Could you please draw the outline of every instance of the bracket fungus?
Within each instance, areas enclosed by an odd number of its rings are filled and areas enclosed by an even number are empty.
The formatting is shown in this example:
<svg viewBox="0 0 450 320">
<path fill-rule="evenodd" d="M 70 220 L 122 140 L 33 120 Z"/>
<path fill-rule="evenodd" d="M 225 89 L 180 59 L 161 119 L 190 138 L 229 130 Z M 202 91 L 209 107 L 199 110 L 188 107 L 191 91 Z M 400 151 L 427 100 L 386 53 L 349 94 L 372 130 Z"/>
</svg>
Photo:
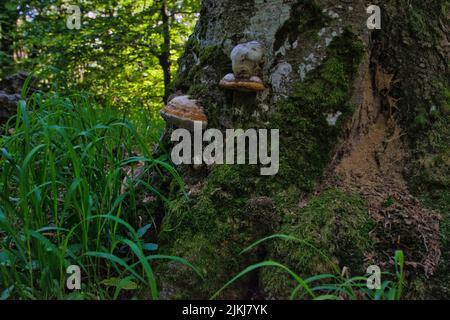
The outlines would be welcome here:
<svg viewBox="0 0 450 320">
<path fill-rule="evenodd" d="M 230 57 L 232 61 L 232 66 L 233 72 L 226 75 L 220 82 L 219 86 L 225 89 L 247 92 L 264 91 L 265 87 L 262 80 L 258 75 L 261 71 L 261 67 L 264 54 L 263 46 L 258 41 L 252 41 L 250 42 L 237 45 L 232 51 Z"/>
<path fill-rule="evenodd" d="M 208 119 L 204 112 L 202 107 L 198 105 L 197 100 L 190 99 L 190 97 L 186 95 L 182 96 L 178 96 L 169 101 L 166 107 L 160 111 L 161 116 L 164 118 L 167 123 L 181 128 L 187 129 L 192 131 L 194 128 L 194 122 L 202 122 L 202 128 L 206 129 L 208 123 Z"/>
<path fill-rule="evenodd" d="M 249 79 L 236 79 L 234 74 L 230 73 L 225 76 L 220 82 L 219 86 L 225 89 L 240 91 L 245 92 L 262 91 L 266 90 L 262 80 L 257 76 L 253 76 Z"/>
</svg>

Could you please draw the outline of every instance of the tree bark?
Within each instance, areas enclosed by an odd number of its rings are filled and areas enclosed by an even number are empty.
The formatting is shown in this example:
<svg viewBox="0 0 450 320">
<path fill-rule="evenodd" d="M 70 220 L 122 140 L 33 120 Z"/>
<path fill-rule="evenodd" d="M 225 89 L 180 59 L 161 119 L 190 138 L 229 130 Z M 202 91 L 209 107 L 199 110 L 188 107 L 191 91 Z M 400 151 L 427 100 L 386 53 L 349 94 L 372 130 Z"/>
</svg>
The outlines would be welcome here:
<svg viewBox="0 0 450 320">
<path fill-rule="evenodd" d="M 179 167 L 190 195 L 190 201 L 178 196 L 172 205 L 166 207 L 160 236 L 165 253 L 179 255 L 189 260 L 205 274 L 205 280 L 198 279 L 191 271 L 172 266 L 161 267 L 163 295 L 168 298 L 208 298 L 232 277 L 251 263 L 271 259 L 280 261 L 304 277 L 333 271 L 333 265 L 350 268 L 353 275 L 363 275 L 367 265 L 378 264 L 386 271 L 392 271 L 392 259 L 395 249 L 404 249 L 407 258 L 408 284 L 412 287 L 421 282 L 425 290 L 411 290 L 410 295 L 443 296 L 448 288 L 430 288 L 424 278 L 438 279 L 448 272 L 449 244 L 438 236 L 448 222 L 449 201 L 448 136 L 449 111 L 448 107 L 449 73 L 449 1 L 396 0 L 387 2 L 372 1 L 382 9 L 382 30 L 368 30 L 366 22 L 370 15 L 365 11 L 369 3 L 359 0 L 204 0 L 197 28 L 188 43 L 175 82 L 175 89 L 199 100 L 209 118 L 209 127 L 224 130 L 228 128 L 275 128 L 280 130 L 280 172 L 275 177 L 261 177 L 257 166 L 241 166 Z M 234 93 L 219 89 L 218 83 L 225 74 L 232 72 L 229 54 L 235 45 L 254 40 L 261 42 L 266 50 L 262 75 L 267 90 L 257 94 Z M 261 269 L 224 291 L 220 298 L 281 298 L 289 296 L 295 284 L 280 271 Z M 295 242 L 278 239 L 271 240 L 244 254 L 239 252 L 254 241 L 276 233 L 288 234 L 311 243 L 331 259 L 331 263 L 311 248 Z M 430 153 L 437 164 L 428 165 Z M 421 175 L 426 165 L 428 176 Z"/>
<path fill-rule="evenodd" d="M 6 7 L 8 3 L 1 3 L 0 8 L 1 12 L 5 14 L 8 13 L 8 16 L 3 16 L 0 20 L 0 51 L 1 57 L 0 61 L 1 63 L 0 76 L 4 76 L 9 74 L 12 71 L 14 62 L 14 42 L 13 35 L 15 31 L 17 20 L 19 17 L 17 10 L 10 10 Z"/>
<path fill-rule="evenodd" d="M 161 53 L 159 56 L 159 60 L 161 67 L 163 71 L 164 81 L 164 102 L 166 103 L 169 95 L 171 79 L 171 63 L 170 59 L 171 55 L 170 56 L 171 45 L 170 28 L 169 21 L 170 17 L 168 16 L 167 9 L 167 5 L 165 0 L 163 0 L 161 4 L 161 14 L 162 26 L 163 44 L 161 49 Z"/>
</svg>

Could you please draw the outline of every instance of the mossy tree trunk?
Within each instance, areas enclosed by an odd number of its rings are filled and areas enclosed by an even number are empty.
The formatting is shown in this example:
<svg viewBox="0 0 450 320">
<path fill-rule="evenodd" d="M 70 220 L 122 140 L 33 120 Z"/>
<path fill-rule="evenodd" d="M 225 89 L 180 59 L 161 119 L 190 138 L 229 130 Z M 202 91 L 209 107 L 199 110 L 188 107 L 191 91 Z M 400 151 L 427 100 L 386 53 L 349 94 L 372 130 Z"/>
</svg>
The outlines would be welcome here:
<svg viewBox="0 0 450 320">
<path fill-rule="evenodd" d="M 179 197 L 165 210 L 160 237 L 164 253 L 182 256 L 198 267 L 205 274 L 205 280 L 199 279 L 190 271 L 175 265 L 161 267 L 163 292 L 166 298 L 208 298 L 234 275 L 251 263 L 276 258 L 304 276 L 333 271 L 333 263 L 339 268 L 348 267 L 354 275 L 362 275 L 368 264 L 376 263 L 389 270 L 392 266 L 387 258 L 396 248 L 405 250 L 412 282 L 437 273 L 448 261 L 448 244 L 438 237 L 438 229 L 448 224 L 449 198 L 449 68 L 449 1 L 397 0 L 371 3 L 382 7 L 382 29 L 373 31 L 367 28 L 367 2 L 358 0 L 205 0 L 195 32 L 189 40 L 174 84 L 175 90 L 198 99 L 207 112 L 210 128 L 274 128 L 280 130 L 280 172 L 274 177 L 261 177 L 257 166 L 220 165 L 208 167 L 180 167 L 190 195 L 190 200 Z M 219 79 L 231 71 L 230 52 L 236 44 L 257 40 L 265 46 L 263 79 L 269 89 L 259 94 L 241 94 L 224 91 L 218 88 Z M 254 273 L 224 292 L 221 298 L 287 297 L 295 283 L 276 270 L 262 270 Z M 252 242 L 275 233 L 289 234 L 311 243 L 331 258 L 331 262 L 301 243 L 272 240 L 245 254 L 239 252 Z M 440 210 L 445 216 L 440 225 L 439 213 L 430 209 Z M 443 290 L 425 294 L 443 295 Z"/>
</svg>

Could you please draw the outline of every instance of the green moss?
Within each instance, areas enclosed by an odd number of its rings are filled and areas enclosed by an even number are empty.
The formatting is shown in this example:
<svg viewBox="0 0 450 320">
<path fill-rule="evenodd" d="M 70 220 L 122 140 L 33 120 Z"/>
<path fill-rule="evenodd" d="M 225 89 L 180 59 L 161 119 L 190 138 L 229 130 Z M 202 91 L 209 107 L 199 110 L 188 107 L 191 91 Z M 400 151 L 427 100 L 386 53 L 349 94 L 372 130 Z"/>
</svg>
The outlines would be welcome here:
<svg viewBox="0 0 450 320">
<path fill-rule="evenodd" d="M 295 4 L 292 5 L 291 13 L 290 17 L 277 32 L 274 43 L 274 50 L 275 52 L 285 43 L 286 39 L 291 43 L 298 39 L 301 34 L 303 42 L 306 39 L 313 40 L 317 35 L 316 29 L 322 27 L 328 19 L 326 15 L 323 13 L 321 8 L 315 0 L 298 0 Z M 299 16 L 303 17 L 299 20 Z"/>
<path fill-rule="evenodd" d="M 199 56 L 201 63 L 209 63 L 211 64 L 222 58 L 224 54 L 223 49 L 219 46 L 207 46 L 203 48 L 202 47 L 199 53 Z"/>
<path fill-rule="evenodd" d="M 431 208 L 438 210 L 446 217 L 450 211 L 450 96 L 450 78 L 448 72 L 437 79 L 431 79 L 430 84 L 433 89 L 432 100 L 414 106 L 412 113 L 416 120 L 406 124 L 406 128 L 410 134 L 411 144 L 415 159 L 410 167 L 409 181 L 414 192 L 419 197 Z M 435 23 L 425 23 L 425 21 L 439 21 L 446 18 L 450 4 L 449 0 L 433 3 L 437 10 L 429 10 L 428 6 L 422 2 L 418 2 L 415 6 L 408 9 L 416 11 L 415 19 L 418 15 L 423 17 L 416 23 L 425 24 L 431 29 Z M 437 32 L 432 31 L 433 36 L 438 36 Z M 430 43 L 434 39 L 427 39 Z M 448 60 L 445 67 L 449 66 Z M 423 36 L 419 38 L 425 39 Z"/>
<path fill-rule="evenodd" d="M 450 104 L 450 91 L 447 87 L 443 92 L 438 110 L 427 130 L 422 130 L 422 134 L 417 138 L 415 146 L 416 160 L 412 163 L 409 180 L 414 194 L 421 199 L 424 204 L 428 207 L 437 210 L 442 214 L 442 218 L 440 226 L 441 230 L 441 242 L 442 260 L 439 268 L 435 276 L 431 281 L 427 280 L 427 287 L 431 289 L 432 296 L 438 298 L 446 298 L 450 293 L 450 248 L 450 132 L 450 114 L 448 111 Z"/>
<path fill-rule="evenodd" d="M 440 15 L 444 20 L 448 13 L 447 9 L 449 4 L 447 0 L 427 3 L 423 1 L 413 1 L 412 3 L 408 0 L 400 0 L 395 10 L 401 9 L 401 14 L 409 18 L 404 20 L 407 21 L 407 25 L 405 25 L 403 29 L 408 30 L 411 35 L 416 39 L 420 38 L 425 39 L 437 39 L 438 36 L 434 28 L 429 24 L 430 19 L 439 19 Z M 392 16 L 390 11 L 386 14 Z M 392 9 L 386 7 L 387 11 Z"/>
<path fill-rule="evenodd" d="M 263 237 L 268 231 L 261 219 L 256 219 L 252 216 L 259 213 L 257 208 L 252 209 L 249 205 L 249 199 L 242 194 L 249 194 L 248 184 L 242 182 L 244 178 L 241 166 L 225 166 L 217 166 L 210 175 L 200 194 L 195 198 L 191 200 L 180 199 L 168 208 L 160 237 L 161 244 L 168 254 L 184 257 L 205 273 L 205 281 L 195 278 L 190 270 L 180 270 L 173 273 L 161 268 L 163 283 L 176 283 L 179 288 L 180 298 L 208 298 L 224 284 L 228 281 L 231 275 L 239 272 L 242 267 L 252 256 L 240 256 L 240 250 L 254 241 L 255 237 Z M 233 288 L 227 292 L 227 297 L 233 298 L 234 293 Z"/>
<path fill-rule="evenodd" d="M 207 98 L 210 93 L 213 92 L 212 87 L 212 83 L 207 83 L 201 79 L 205 76 L 204 72 L 206 66 L 214 66 L 214 72 L 217 76 L 221 75 L 231 68 L 230 59 L 224 54 L 222 46 L 208 46 L 203 48 L 199 48 L 197 52 L 199 61 L 197 65 L 192 68 L 187 72 L 186 77 L 178 81 L 178 86 L 180 86 L 182 81 L 184 86 L 188 85 L 189 89 L 187 93 L 193 97 L 198 98 Z M 208 69 L 207 76 L 211 77 L 211 71 Z M 215 81 L 214 86 L 218 84 Z"/>
<path fill-rule="evenodd" d="M 170 299 L 181 299 L 181 300 L 202 298 L 207 299 L 213 295 L 220 287 L 220 283 L 225 283 L 229 280 L 228 276 L 236 271 L 240 262 L 236 257 L 239 258 L 238 252 L 231 254 L 229 248 L 224 246 L 228 243 L 218 243 L 212 242 L 209 238 L 202 234 L 190 234 L 189 236 L 185 235 L 177 236 L 172 245 L 170 254 L 184 257 L 189 261 L 194 264 L 203 275 L 203 279 L 194 274 L 192 270 L 178 265 L 162 265 L 158 270 L 162 275 L 160 279 L 161 286 L 170 286 L 170 284 L 177 284 L 174 288 L 165 288 L 166 294 L 170 295 Z"/>
<path fill-rule="evenodd" d="M 192 86 L 208 86 L 205 83 L 205 71 L 209 79 L 215 74 L 217 78 L 221 76 L 231 68 L 231 60 L 224 54 L 222 46 L 208 46 L 202 47 L 197 40 L 195 40 L 192 36 L 187 43 L 185 53 L 178 63 L 181 65 L 188 65 L 191 67 L 187 69 L 180 68 L 173 86 L 178 90 L 188 92 Z M 209 68 L 206 72 L 205 69 L 208 66 Z"/>
<path fill-rule="evenodd" d="M 310 73 L 304 81 L 297 84 L 289 98 L 278 105 L 277 113 L 270 121 L 270 127 L 281 129 L 280 171 L 277 177 L 285 184 L 292 184 L 307 192 L 312 190 L 315 182 L 321 175 L 324 168 L 328 162 L 343 124 L 353 114 L 353 108 L 349 103 L 352 92 L 352 84 L 364 53 L 364 47 L 354 34 L 347 29 L 342 36 L 335 39 L 329 47 L 327 54 L 328 57 L 316 72 Z M 342 113 L 337 126 L 333 127 L 328 125 L 324 114 L 338 112 Z"/>
<path fill-rule="evenodd" d="M 191 85 L 188 92 L 186 93 L 190 96 L 195 98 L 204 96 L 208 94 L 209 90 L 210 90 L 208 86 L 203 84 L 193 84 L 195 85 Z"/>
<path fill-rule="evenodd" d="M 439 105 L 432 121 L 428 125 L 428 129 L 422 131 L 421 135 L 416 139 L 414 148 L 417 156 L 415 162 L 413 162 L 410 179 L 413 190 L 430 207 L 439 210 L 444 214 L 450 213 L 450 114 L 448 111 L 450 104 L 450 91 L 448 88 L 443 91 Z"/>
<path fill-rule="evenodd" d="M 440 243 L 442 255 L 439 267 L 431 279 L 419 279 L 425 284 L 422 292 L 427 298 L 446 299 L 450 294 L 450 78 L 448 72 L 439 79 L 434 79 L 432 83 L 434 90 L 432 103 L 423 103 L 420 108 L 414 108 L 415 122 L 406 127 L 409 129 L 414 159 L 410 165 L 408 179 L 413 193 L 422 200 L 423 204 L 440 212 L 442 217 L 440 224 Z M 450 1 L 445 1 L 442 5 L 441 19 L 446 17 Z M 447 60 L 446 67 L 450 66 Z M 417 123 L 417 119 L 422 121 Z"/>
<path fill-rule="evenodd" d="M 298 212 L 295 224 L 283 226 L 279 233 L 290 235 L 307 242 L 314 247 L 295 241 L 281 240 L 275 240 L 269 246 L 270 259 L 283 263 L 303 277 L 326 273 L 336 274 L 336 265 L 339 270 L 345 266 L 349 268 L 355 274 L 363 273 L 364 253 L 371 249 L 371 243 L 369 233 L 373 226 L 369 218 L 367 205 L 360 196 L 346 193 L 336 189 L 331 189 L 312 199 L 308 206 Z M 277 297 L 288 297 L 295 286 L 295 282 L 284 273 L 272 270 L 262 271 L 261 278 L 262 286 L 268 294 Z"/>
<path fill-rule="evenodd" d="M 441 4 L 441 16 L 446 17 L 444 16 L 448 15 L 448 13 L 450 10 L 450 1 L 448 0 L 444 0 Z"/>
</svg>

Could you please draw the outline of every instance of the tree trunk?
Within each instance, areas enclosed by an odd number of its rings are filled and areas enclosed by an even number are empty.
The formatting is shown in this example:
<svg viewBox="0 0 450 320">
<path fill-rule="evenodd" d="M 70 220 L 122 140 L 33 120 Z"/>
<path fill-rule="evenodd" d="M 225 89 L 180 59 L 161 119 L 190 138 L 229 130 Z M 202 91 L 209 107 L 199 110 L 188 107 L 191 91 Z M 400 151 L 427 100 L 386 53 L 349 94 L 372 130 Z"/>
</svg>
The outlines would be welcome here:
<svg viewBox="0 0 450 320">
<path fill-rule="evenodd" d="M 169 17 L 167 11 L 167 7 L 166 2 L 167 1 L 163 0 L 161 4 L 161 15 L 163 30 L 162 28 L 163 39 L 163 43 L 161 53 L 159 59 L 160 64 L 163 71 L 164 81 L 164 102 L 168 102 L 167 101 L 169 94 L 171 79 L 171 63 L 170 59 L 171 41 L 170 32 Z"/>
<path fill-rule="evenodd" d="M 184 166 L 179 168 L 186 183 L 190 199 L 179 196 L 165 211 L 160 236 L 164 252 L 185 257 L 205 274 L 203 281 L 189 270 L 170 265 L 161 267 L 163 295 L 168 298 L 208 298 L 236 274 L 251 263 L 267 260 L 279 261 L 304 277 L 331 272 L 347 267 L 353 275 L 363 275 L 368 265 L 377 264 L 385 271 L 393 271 L 392 258 L 396 249 L 404 250 L 407 262 L 409 294 L 415 296 L 440 297 L 448 293 L 446 285 L 433 286 L 433 279 L 440 279 L 449 273 L 449 244 L 438 236 L 448 226 L 450 206 L 449 144 L 449 1 L 397 0 L 371 3 L 381 7 L 382 19 L 381 30 L 368 30 L 367 2 L 359 0 L 204 0 L 198 25 L 187 45 L 175 83 L 175 89 L 198 99 L 208 115 L 210 128 L 271 128 L 280 130 L 280 171 L 275 177 L 262 177 L 258 166 L 220 165 L 196 167 Z M 257 94 L 239 93 L 221 90 L 218 85 L 223 76 L 232 71 L 229 55 L 235 45 L 250 41 L 259 41 L 265 49 L 262 77 L 267 89 Z M 289 296 L 296 284 L 282 271 L 271 268 L 254 272 L 223 292 L 220 298 L 283 298 Z M 245 253 L 239 253 L 254 241 L 276 233 L 287 234 L 312 244 L 316 249 L 301 242 L 272 239 Z"/>
<path fill-rule="evenodd" d="M 2 17 L 0 17 L 0 76 L 3 77 L 7 75 L 12 72 L 14 61 L 14 41 L 13 36 L 19 16 L 17 10 L 12 10 L 8 8 L 8 4 L 6 2 L 0 4 L 0 12 L 2 12 Z"/>
</svg>

